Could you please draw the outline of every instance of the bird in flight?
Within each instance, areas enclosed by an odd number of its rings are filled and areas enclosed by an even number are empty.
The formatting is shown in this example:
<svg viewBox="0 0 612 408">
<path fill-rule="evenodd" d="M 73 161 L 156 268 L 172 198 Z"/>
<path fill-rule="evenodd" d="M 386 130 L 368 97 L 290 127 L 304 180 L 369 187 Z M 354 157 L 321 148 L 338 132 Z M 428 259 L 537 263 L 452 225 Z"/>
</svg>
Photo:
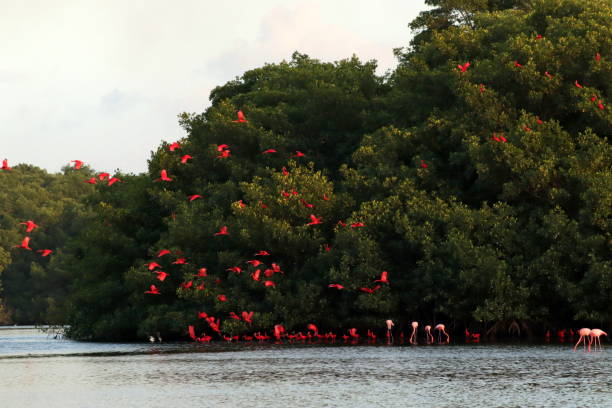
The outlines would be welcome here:
<svg viewBox="0 0 612 408">
<path fill-rule="evenodd" d="M 158 280 L 163 282 L 169 274 L 163 271 L 159 270 L 153 272 L 157 274 L 157 277 L 156 277 Z"/>
<path fill-rule="evenodd" d="M 238 119 L 233 121 L 233 122 L 242 123 L 248 122 L 245 117 L 244 113 L 240 110 L 238 110 L 237 113 L 237 117 Z"/>
<path fill-rule="evenodd" d="M 39 227 L 35 222 L 29 220 L 25 222 L 22 222 L 19 224 L 26 225 L 26 233 L 28 233 L 35 229 Z"/>
<path fill-rule="evenodd" d="M 202 198 L 202 196 L 198 194 L 196 194 L 188 196 L 190 202 L 191 202 L 197 199 Z"/>
<path fill-rule="evenodd" d="M 160 178 L 156 179 L 156 181 L 172 181 L 172 179 L 168 177 L 166 169 L 162 169 L 160 173 L 161 174 Z"/>
<path fill-rule="evenodd" d="M 380 279 L 374 281 L 377 282 L 389 284 L 388 277 L 388 272 L 386 271 L 382 271 Z"/>
<path fill-rule="evenodd" d="M 458 64 L 457 67 L 460 71 L 461 72 L 466 72 L 468 68 L 469 68 L 471 64 L 470 62 L 467 62 L 462 65 Z"/>
<path fill-rule="evenodd" d="M 150 290 L 144 292 L 144 293 L 149 294 L 153 294 L 160 295 L 159 289 L 154 285 L 150 285 Z"/>
<path fill-rule="evenodd" d="M 227 300 L 227 299 L 226 295 L 222 294 L 221 294 L 217 296 L 217 299 L 222 302 L 226 302 Z"/>
<path fill-rule="evenodd" d="M 263 150 L 262 154 L 267 154 L 276 153 L 278 152 L 274 149 L 268 149 L 264 151 Z"/>
<path fill-rule="evenodd" d="M 293 157 L 305 157 L 305 154 L 303 152 L 299 151 L 295 151 L 295 155 L 294 153 Z"/>
<path fill-rule="evenodd" d="M 222 152 L 215 158 L 227 158 L 231 156 L 231 152 L 228 148 L 227 150 L 220 151 Z"/>
<path fill-rule="evenodd" d="M 78 170 L 79 169 L 84 165 L 84 162 L 79 160 L 72 160 L 71 163 L 75 163 L 74 168 Z"/>
<path fill-rule="evenodd" d="M 264 250 L 260 251 L 254 254 L 254 256 L 269 256 L 270 254 L 270 253 Z"/>
<path fill-rule="evenodd" d="M 243 320 L 248 323 L 251 324 L 252 322 L 252 318 L 254 313 L 252 310 L 251 312 L 243 311 L 241 314 Z"/>
<path fill-rule="evenodd" d="M 329 284 L 328 287 L 330 288 L 334 288 L 340 290 L 344 289 L 344 286 L 340 284 Z"/>
<path fill-rule="evenodd" d="M 46 257 L 50 255 L 53 251 L 49 249 L 43 249 L 41 250 L 37 250 L 36 252 L 41 254 L 42 257 Z"/>
<path fill-rule="evenodd" d="M 15 247 L 30 250 L 32 250 L 29 246 L 30 237 L 26 237 L 21 241 L 23 242 L 19 245 L 13 246 Z"/>
<path fill-rule="evenodd" d="M 323 223 L 321 218 L 318 218 L 313 214 L 310 215 L 311 222 L 310 222 L 305 225 L 314 225 Z"/>
<path fill-rule="evenodd" d="M 245 262 L 248 263 L 255 267 L 256 267 L 262 264 L 262 262 L 258 260 L 249 260 Z"/>
<path fill-rule="evenodd" d="M 228 227 L 226 226 L 222 226 L 218 232 L 214 234 L 215 236 L 222 235 L 229 235 L 228 231 Z"/>
<path fill-rule="evenodd" d="M 242 272 L 242 269 L 239 267 L 237 266 L 232 267 L 225 270 L 233 272 L 237 274 L 238 274 Z"/>
</svg>

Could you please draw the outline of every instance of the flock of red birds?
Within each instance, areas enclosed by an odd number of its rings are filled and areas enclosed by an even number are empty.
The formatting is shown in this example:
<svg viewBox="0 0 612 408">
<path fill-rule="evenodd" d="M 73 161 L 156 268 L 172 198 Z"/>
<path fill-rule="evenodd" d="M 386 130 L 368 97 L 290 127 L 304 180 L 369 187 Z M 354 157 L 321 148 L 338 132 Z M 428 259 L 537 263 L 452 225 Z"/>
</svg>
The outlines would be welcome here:
<svg viewBox="0 0 612 408">
<path fill-rule="evenodd" d="M 262 269 L 264 277 L 263 286 L 274 288 L 276 283 L 272 278 L 275 274 L 283 272 L 278 264 L 272 262 L 269 269 L 259 258 L 246 261 L 254 270 L 249 275 L 254 281 L 261 282 Z M 308 325 L 307 334 L 297 333 L 288 334 L 280 323 L 273 328 L 273 337 L 278 341 L 285 337 L 290 340 L 323 339 L 335 340 L 336 336 L 333 332 L 319 334 L 317 327 L 313 324 Z M 213 331 L 227 341 L 239 341 L 241 336 L 228 336 L 221 333 L 220 320 L 201 311 L 197 317 L 204 319 Z M 580 338 L 574 349 L 582 342 L 586 345 L 586 337 L 590 338 L 588 346 L 589 351 L 593 342 L 601 347 L 599 336 L 608 334 L 598 329 L 584 329 L 579 330 Z M 359 291 L 371 294 L 382 288 L 381 284 L 389 284 L 388 271 L 382 271 L 380 278 L 375 280 L 376 285 L 369 287 L 360 287 Z M 161 265 L 154 261 L 145 264 L 159 282 L 163 282 L 170 274 L 160 269 Z M 111 186 L 121 180 L 104 172 L 84 181 L 89 184 L 95 184 L 99 181 L 107 180 L 107 185 Z M 253 311 L 242 311 L 239 316 L 234 312 L 229 312 L 229 318 L 252 324 Z M 438 334 L 438 343 L 450 343 L 450 338 L 443 324 L 437 324 L 434 329 Z M 231 155 L 230 145 L 220 143 L 217 147 L 217 159 L 228 159 Z M 192 339 L 199 342 L 209 342 L 213 337 L 203 334 L 196 336 L 195 329 L 192 325 L 187 329 Z M 243 335 L 242 340 L 257 340 L 262 341 L 272 339 L 267 333 L 256 332 L 253 336 Z M 188 290 L 194 287 L 196 291 L 206 288 L 201 281 L 194 285 L 194 280 L 179 284 L 181 288 Z M 356 328 L 351 328 L 343 337 L 345 341 L 360 339 Z M 411 322 L 413 330 L 409 338 L 409 343 L 417 345 L 417 322 Z M 166 169 L 162 169 L 159 178 L 154 181 L 160 182 L 173 182 Z M 307 225 L 311 226 L 322 224 L 324 220 L 311 213 Z M 431 332 L 431 326 L 425 326 L 426 344 L 435 343 Z M 32 220 L 20 223 L 26 225 L 26 233 L 28 234 L 38 227 Z M 144 294 L 158 295 L 162 293 L 154 283 Z M 392 331 L 394 324 L 391 320 L 387 320 L 386 338 L 392 338 Z M 243 112 L 239 109 L 235 123 L 248 123 Z M 506 143 L 507 139 L 501 134 L 493 133 L 492 141 Z M 221 226 L 214 236 L 229 235 L 228 226 Z M 29 250 L 30 237 L 26 236 L 18 248 Z M 281 191 L 281 195 L 286 198 L 300 195 L 295 189 L 290 192 Z M 592 95 L 591 101 L 596 102 L 599 109 L 604 109 L 603 102 L 596 95 Z M 194 278 L 203 278 L 207 276 L 207 268 L 200 268 Z M 174 152 L 182 149 L 178 141 L 169 145 L 169 151 Z M 330 283 L 328 287 L 337 290 L 347 290 L 341 283 Z M 456 65 L 460 72 L 465 73 L 472 64 L 467 62 L 462 65 Z M 466 338 L 479 342 L 480 334 L 471 334 L 466 331 Z M 187 154 L 180 156 L 180 163 L 185 164 L 194 157 Z M 168 249 L 161 249 L 156 258 L 161 258 L 172 253 Z M 49 256 L 53 251 L 49 249 L 41 249 L 37 251 L 44 257 Z M 239 275 L 243 270 L 238 266 L 234 266 L 226 269 Z M 0 170 L 10 171 L 8 160 L 4 159 Z M 74 168 L 78 170 L 85 164 L 79 160 L 73 160 Z M 361 221 L 349 224 L 351 228 L 366 227 Z M 187 196 L 190 202 L 204 197 L 198 194 Z M 187 264 L 186 259 L 178 257 L 172 264 Z M 302 197 L 300 201 L 306 208 L 314 208 L 314 204 L 306 202 Z M 216 297 L 220 303 L 228 300 L 226 294 L 221 294 Z M 371 340 L 376 340 L 376 335 L 369 329 L 366 336 Z M 277 154 L 277 150 L 271 148 L 262 152 L 262 154 Z M 271 255 L 266 251 L 260 251 L 254 256 L 262 257 Z M 306 157 L 301 151 L 295 151 L 292 157 Z M 419 167 L 428 168 L 427 163 L 421 159 Z M 585 88 L 576 80 L 573 85 L 581 89 Z M 553 75 L 546 71 L 543 75 L 552 80 Z M 485 85 L 480 83 L 479 88 L 481 93 L 485 91 Z M 240 200 L 238 204 L 242 209 L 247 205 Z M 523 65 L 515 61 L 514 66 L 520 69 Z M 290 173 L 283 167 L 281 171 L 285 176 Z M 598 63 L 601 57 L 598 52 L 595 57 Z M 342 221 L 337 221 L 340 226 L 348 226 Z M 332 249 L 329 245 L 325 245 L 326 252 Z M 530 127 L 524 126 L 525 131 L 531 131 Z M 328 196 L 324 194 L 322 199 L 329 200 Z M 538 124 L 544 123 L 537 117 Z M 258 204 L 265 208 L 265 203 Z M 403 340 L 403 332 L 399 336 Z M 536 39 L 542 39 L 539 34 Z"/>
</svg>

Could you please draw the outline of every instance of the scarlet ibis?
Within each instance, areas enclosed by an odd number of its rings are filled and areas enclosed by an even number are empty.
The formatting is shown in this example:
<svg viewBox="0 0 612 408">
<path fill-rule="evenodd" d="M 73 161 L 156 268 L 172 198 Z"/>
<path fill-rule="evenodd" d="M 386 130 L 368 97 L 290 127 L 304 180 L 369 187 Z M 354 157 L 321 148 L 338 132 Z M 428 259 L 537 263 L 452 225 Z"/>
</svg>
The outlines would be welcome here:
<svg viewBox="0 0 612 408">
<path fill-rule="evenodd" d="M 222 294 L 221 294 L 217 296 L 217 299 L 222 302 L 226 302 L 227 300 L 227 299 L 226 295 Z"/>
<path fill-rule="evenodd" d="M 85 183 L 92 184 L 96 184 L 97 182 L 95 177 L 91 177 L 91 178 L 84 181 Z"/>
<path fill-rule="evenodd" d="M 122 182 L 119 178 L 115 177 L 113 177 L 108 180 L 108 186 L 112 186 L 114 184 L 118 182 Z"/>
<path fill-rule="evenodd" d="M 264 283 L 265 286 L 268 287 L 276 287 L 276 283 L 270 280 L 266 280 Z"/>
<path fill-rule="evenodd" d="M 295 151 L 294 157 L 303 157 L 306 155 L 300 151 Z"/>
<path fill-rule="evenodd" d="M 166 249 L 163 249 L 158 252 L 157 257 L 161 257 L 167 255 L 172 253 L 170 251 Z"/>
<path fill-rule="evenodd" d="M 262 262 L 258 260 L 249 260 L 245 262 L 249 264 L 250 264 L 255 267 L 256 267 L 262 264 Z"/>
<path fill-rule="evenodd" d="M 521 65 L 518 61 L 515 60 L 514 62 L 514 66 L 519 68 L 522 67 L 522 63 Z"/>
<path fill-rule="evenodd" d="M 227 158 L 231 156 L 231 152 L 228 148 L 228 150 L 224 150 L 215 158 Z"/>
<path fill-rule="evenodd" d="M 327 201 L 330 199 L 324 192 L 323 197 L 323 198 L 326 202 Z"/>
<path fill-rule="evenodd" d="M 471 64 L 470 62 L 467 62 L 462 65 L 459 65 L 458 63 L 457 67 L 460 71 L 461 72 L 466 72 L 468 68 L 469 68 Z"/>
<path fill-rule="evenodd" d="M 353 228 L 366 227 L 364 226 L 366 225 L 361 222 L 355 222 L 350 225 L 351 228 Z"/>
<path fill-rule="evenodd" d="M 41 255 L 42 257 L 46 257 L 50 255 L 53 251 L 49 249 L 41 249 L 43 250 L 39 250 L 35 251 L 42 254 Z"/>
<path fill-rule="evenodd" d="M 382 271 L 381 274 L 380 279 L 374 281 L 377 282 L 389 284 L 388 277 L 388 272 L 386 271 Z"/>
<path fill-rule="evenodd" d="M 35 229 L 39 227 L 34 221 L 30 220 L 27 220 L 29 221 L 19 223 L 22 225 L 26 225 L 26 231 L 24 232 L 28 233 Z"/>
<path fill-rule="evenodd" d="M 553 74 L 552 76 L 548 71 L 544 71 L 546 72 L 544 73 L 547 78 L 551 79 L 553 78 Z"/>
<path fill-rule="evenodd" d="M 270 253 L 264 250 L 260 251 L 254 254 L 254 256 L 269 256 L 270 254 Z"/>
<path fill-rule="evenodd" d="M 221 144 L 217 146 L 217 151 L 220 152 L 221 152 L 229 148 L 229 145 L 225 144 Z"/>
<path fill-rule="evenodd" d="M 420 167 L 425 168 L 429 167 L 428 166 L 423 159 L 422 161 L 421 159 Z"/>
<path fill-rule="evenodd" d="M 185 289 L 190 289 L 193 285 L 193 281 L 187 281 L 189 282 L 184 282 L 180 284 L 180 288 L 181 287 Z"/>
<path fill-rule="evenodd" d="M 314 225 L 323 223 L 321 218 L 317 218 L 315 215 L 311 214 L 310 216 L 311 222 L 306 224 L 307 225 Z"/>
<path fill-rule="evenodd" d="M 10 168 L 8 164 L 8 159 L 5 158 L 2 163 L 2 167 L 0 169 L 6 171 L 11 170 L 11 166 Z"/>
<path fill-rule="evenodd" d="M 167 170 L 163 169 L 162 169 L 160 173 L 161 174 L 160 178 L 156 179 L 156 181 L 168 181 L 166 182 L 172 181 L 172 178 L 169 178 L 167 174 Z"/>
<path fill-rule="evenodd" d="M 178 258 L 177 260 L 172 263 L 173 264 L 180 265 L 187 264 L 186 259 L 184 258 Z"/>
<path fill-rule="evenodd" d="M 282 167 L 282 174 L 285 176 L 289 175 L 289 173 L 286 168 L 287 167 Z"/>
<path fill-rule="evenodd" d="M 169 151 L 173 152 L 174 151 L 181 148 L 180 144 L 178 142 L 174 142 L 168 146 L 169 150 Z"/>
<path fill-rule="evenodd" d="M 595 60 L 598 62 L 600 62 L 601 58 L 601 56 L 599 52 L 598 51 L 595 55 Z"/>
<path fill-rule="evenodd" d="M 207 269 L 205 268 L 201 268 L 197 271 L 199 272 L 195 275 L 193 276 L 200 277 L 206 277 L 207 275 Z"/>
<path fill-rule="evenodd" d="M 242 201 L 244 200 L 240 200 L 239 199 L 238 204 L 240 207 L 241 208 L 245 208 L 246 206 L 246 204 Z"/>
<path fill-rule="evenodd" d="M 241 320 L 239 316 L 238 316 L 233 312 L 229 312 L 229 317 L 236 320 L 240 321 Z"/>
<path fill-rule="evenodd" d="M 110 175 L 109 173 L 103 172 L 98 175 L 98 179 L 101 181 L 108 179 L 109 179 Z"/>
<path fill-rule="evenodd" d="M 242 123 L 248 122 L 245 117 L 244 113 L 240 110 L 238 110 L 237 113 L 237 117 L 238 119 L 233 121 L 233 122 Z"/>
<path fill-rule="evenodd" d="M 161 281 L 163 282 L 169 274 L 165 272 L 160 270 L 157 270 L 153 272 L 157 274 L 156 278 Z"/>
<path fill-rule="evenodd" d="M 228 268 L 227 271 L 231 271 L 237 274 L 241 273 L 242 271 L 242 269 L 240 267 L 236 266 L 234 267 Z"/>
<path fill-rule="evenodd" d="M 182 164 L 186 164 L 188 160 L 192 159 L 194 158 L 190 155 L 187 154 L 182 156 L 180 161 Z"/>
<path fill-rule="evenodd" d="M 583 89 L 583 87 L 578 81 L 577 79 L 574 84 L 575 84 L 576 87 Z"/>
<path fill-rule="evenodd" d="M 150 290 L 148 291 L 143 292 L 147 294 L 152 294 L 159 295 L 161 294 L 158 289 L 155 285 L 150 285 Z"/>
<path fill-rule="evenodd" d="M 84 162 L 79 160 L 72 160 L 71 163 L 75 163 L 74 168 L 78 170 L 79 169 L 84 165 Z"/>
<path fill-rule="evenodd" d="M 161 265 L 155 262 L 149 262 L 151 263 L 146 263 L 143 265 L 147 266 L 148 270 L 150 271 L 156 268 L 162 267 L 161 266 Z"/>
<path fill-rule="evenodd" d="M 21 241 L 23 242 L 19 245 L 13 246 L 15 247 L 30 250 L 32 250 L 29 246 L 30 237 L 27 237 L 27 236 Z"/>
<path fill-rule="evenodd" d="M 222 235 L 229 235 L 228 231 L 228 227 L 226 226 L 222 226 L 218 232 L 214 234 L 215 236 Z"/>
<path fill-rule="evenodd" d="M 252 322 L 252 318 L 254 313 L 253 311 L 247 312 L 248 311 L 243 311 L 241 314 L 243 320 L 248 323 L 251 324 Z"/>
<path fill-rule="evenodd" d="M 188 196 L 189 202 L 191 202 L 197 199 L 202 198 L 202 196 L 198 194 L 196 194 Z"/>
<path fill-rule="evenodd" d="M 251 276 L 253 280 L 258 281 L 260 280 L 261 269 L 258 269 L 252 273 Z"/>
<path fill-rule="evenodd" d="M 274 149 L 268 149 L 264 151 L 263 150 L 262 154 L 267 154 L 276 153 L 278 152 Z"/>
</svg>

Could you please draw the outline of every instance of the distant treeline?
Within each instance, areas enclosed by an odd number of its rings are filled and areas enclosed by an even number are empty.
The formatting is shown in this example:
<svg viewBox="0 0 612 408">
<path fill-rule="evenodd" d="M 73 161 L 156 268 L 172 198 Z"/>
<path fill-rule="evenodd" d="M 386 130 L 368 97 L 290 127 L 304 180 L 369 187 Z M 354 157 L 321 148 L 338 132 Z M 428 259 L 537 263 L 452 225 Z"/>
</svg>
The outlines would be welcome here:
<svg viewBox="0 0 612 408">
<path fill-rule="evenodd" d="M 416 35 L 408 47 L 394 50 L 400 64 L 394 71 L 378 77 L 375 61 L 361 62 L 357 57 L 329 64 L 295 52 L 290 61 L 257 68 L 211 91 L 211 106 L 203 113 L 182 113 L 178 120 L 189 136 L 173 145 L 164 143 L 152 154 L 146 175 L 119 174 L 113 186 L 87 166 L 53 175 L 24 164 L 0 173 L 0 267 L 3 305 L 0 322 L 71 324 L 70 336 L 79 339 L 139 339 L 158 332 L 165 338 L 186 338 L 188 324 L 207 329 L 198 311 L 221 318 L 221 332 L 237 335 L 282 324 L 289 330 L 305 330 L 307 323 L 316 323 L 321 331 L 382 327 L 387 317 L 399 322 L 445 323 L 452 333 L 464 328 L 500 336 L 519 326 L 526 334 L 542 334 L 547 328 L 612 327 L 612 167 L 610 89 L 612 82 L 612 2 L 608 0 L 459 1 L 429 0 L 430 8 L 410 24 Z M 24 221 L 33 220 L 40 226 L 29 234 L 31 251 L 16 247 L 26 235 Z M 228 316 L 253 310 L 252 325 Z M 144 294 L 153 284 L 161 294 Z M 376 282 L 386 270 L 389 282 Z M 237 110 L 243 111 L 246 121 L 237 120 Z M 38 249 L 55 251 L 44 258 Z M 161 282 L 157 270 L 169 275 Z M 157 257 L 163 248 L 171 254 Z"/>
</svg>

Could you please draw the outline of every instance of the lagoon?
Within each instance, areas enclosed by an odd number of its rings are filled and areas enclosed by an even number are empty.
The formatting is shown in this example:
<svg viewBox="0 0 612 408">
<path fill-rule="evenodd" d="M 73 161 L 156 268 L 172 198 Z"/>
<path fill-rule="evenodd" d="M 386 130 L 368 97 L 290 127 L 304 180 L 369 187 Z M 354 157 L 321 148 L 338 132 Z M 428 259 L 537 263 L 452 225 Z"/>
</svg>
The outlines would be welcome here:
<svg viewBox="0 0 612 408">
<path fill-rule="evenodd" d="M 54 338 L 34 329 L 2 329 L 0 333 L 0 407 L 167 407 L 182 406 L 205 407 L 417 407 L 523 407 L 527 406 L 548 407 L 612 407 L 612 354 L 605 343 L 603 352 L 573 352 L 570 344 L 533 345 L 517 344 L 483 344 L 420 346 L 397 345 L 291 344 L 216 344 L 168 343 L 157 344 L 115 343 L 86 343 Z"/>
</svg>

